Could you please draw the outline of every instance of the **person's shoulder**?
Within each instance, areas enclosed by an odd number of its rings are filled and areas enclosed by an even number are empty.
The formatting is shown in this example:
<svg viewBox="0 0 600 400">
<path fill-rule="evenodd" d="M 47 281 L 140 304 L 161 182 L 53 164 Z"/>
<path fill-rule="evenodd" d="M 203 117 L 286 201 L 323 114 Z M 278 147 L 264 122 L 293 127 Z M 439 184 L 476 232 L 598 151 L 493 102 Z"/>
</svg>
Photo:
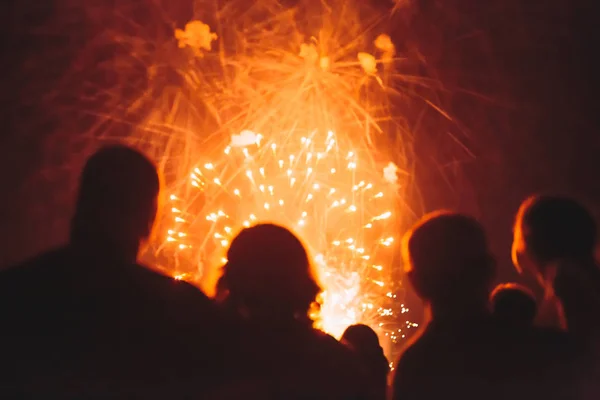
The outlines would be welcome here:
<svg viewBox="0 0 600 400">
<path fill-rule="evenodd" d="M 534 327 L 530 329 L 529 333 L 523 346 L 518 348 L 523 354 L 518 361 L 521 377 L 529 373 L 534 382 L 543 382 L 549 392 L 564 393 L 565 389 L 569 395 L 579 385 L 581 378 L 580 374 L 589 368 L 589 350 L 585 345 L 570 333 L 551 328 Z"/>
<path fill-rule="evenodd" d="M 342 344 L 336 339 L 331 335 L 325 332 L 318 329 L 313 329 L 311 332 L 316 340 L 325 346 L 329 346 L 329 347 L 341 349 L 345 348 L 343 344 Z"/>
<path fill-rule="evenodd" d="M 312 347 L 315 351 L 323 357 L 328 358 L 330 362 L 340 366 L 340 367 L 350 369 L 356 367 L 355 362 L 355 358 L 353 352 L 346 346 L 329 334 L 317 329 L 312 329 L 310 336 L 313 338 L 306 344 Z"/>
<path fill-rule="evenodd" d="M 581 342 L 576 340 L 572 335 L 566 332 L 550 328 L 532 327 L 522 336 L 520 342 L 512 343 L 517 345 L 516 349 L 521 353 L 521 357 L 526 363 L 528 359 L 544 368 L 550 368 L 551 365 L 558 365 L 567 366 L 578 362 L 586 351 Z"/>
<path fill-rule="evenodd" d="M 189 345 L 203 350 L 205 358 L 209 355 L 214 360 L 218 357 L 214 354 L 222 350 L 226 336 L 227 325 L 214 302 L 199 288 L 183 280 L 178 280 L 155 271 L 144 265 L 135 264 L 130 266 L 130 279 L 136 287 L 136 299 L 132 301 L 138 305 L 141 298 L 146 308 L 154 310 L 155 318 L 163 321 L 168 325 L 161 328 L 166 331 L 179 332 L 180 339 L 187 338 L 198 342 Z"/>
<path fill-rule="evenodd" d="M 423 351 L 424 347 L 422 346 L 423 338 L 414 338 L 411 342 L 406 344 L 395 361 L 394 369 L 398 374 L 398 371 L 410 370 L 412 366 L 416 360 L 423 360 Z"/>
<path fill-rule="evenodd" d="M 431 377 L 427 374 L 434 372 L 427 367 L 431 364 L 428 359 L 429 355 L 427 342 L 431 340 L 428 334 L 428 330 L 426 328 L 414 336 L 405 345 L 393 364 L 392 377 L 392 399 L 397 399 L 412 398 L 415 390 L 423 389 L 424 379 Z"/>
<path fill-rule="evenodd" d="M 11 266 L 0 272 L 0 310 L 6 319 L 15 318 L 20 319 L 33 310 L 38 310 L 38 306 L 43 303 L 47 303 L 49 298 L 58 293 L 65 293 L 65 271 L 69 264 L 69 255 L 65 249 L 57 249 L 44 252 Z"/>
<path fill-rule="evenodd" d="M 415 358 L 422 359 L 425 355 L 435 344 L 437 340 L 437 336 L 435 330 L 430 326 L 424 326 L 409 339 L 405 343 L 401 352 L 397 359 L 397 363 L 411 363 Z"/>
<path fill-rule="evenodd" d="M 184 298 L 195 299 L 201 301 L 210 302 L 209 298 L 197 287 L 187 281 L 176 279 L 158 271 L 145 264 L 138 263 L 131 266 L 131 270 L 138 281 L 159 294 L 169 294 Z"/>
<path fill-rule="evenodd" d="M 1 272 L 4 275 L 15 275 L 28 271 L 33 268 L 37 268 L 62 262 L 66 260 L 70 253 L 67 247 L 61 247 L 49 250 L 38 253 L 31 257 L 10 266 Z"/>
<path fill-rule="evenodd" d="M 345 345 L 329 334 L 315 328 L 313 331 L 318 344 L 316 349 L 320 355 L 321 360 L 321 366 L 330 370 L 328 371 L 322 371 L 330 376 L 332 380 L 337 380 L 339 384 L 345 387 L 344 390 L 349 396 L 362 398 L 362 394 L 365 390 L 363 383 L 366 378 L 366 374 L 353 351 Z"/>
<path fill-rule="evenodd" d="M 313 332 L 316 342 L 321 351 L 329 353 L 330 356 L 336 356 L 342 360 L 354 359 L 352 351 L 346 346 L 329 334 L 317 329 L 314 329 Z"/>
<path fill-rule="evenodd" d="M 145 265 L 139 264 L 135 264 L 131 266 L 130 271 L 137 286 L 150 297 L 161 303 L 161 308 L 173 310 L 178 315 L 202 315 L 204 319 L 208 318 L 215 321 L 222 319 L 213 301 L 199 288 L 190 283 L 183 280 L 179 280 L 161 273 Z"/>
<path fill-rule="evenodd" d="M 11 286 L 24 281 L 31 283 L 35 280 L 41 279 L 46 275 L 51 275 L 56 274 L 61 267 L 68 263 L 69 257 L 69 253 L 68 249 L 63 247 L 43 252 L 38 254 L 19 263 L 10 266 L 0 272 L 0 284 L 7 286 Z"/>
<path fill-rule="evenodd" d="M 421 330 L 412 336 L 404 345 L 400 353 L 397 357 L 394 363 L 392 376 L 395 385 L 405 386 L 423 378 L 425 373 L 433 373 L 431 366 L 437 366 L 437 362 L 446 355 L 441 354 L 437 341 L 437 332 L 430 326 L 424 326 Z"/>
<path fill-rule="evenodd" d="M 577 342 L 573 336 L 566 332 L 552 328 L 538 327 L 532 327 L 528 332 L 527 338 L 529 342 L 540 344 L 538 345 L 559 349 L 572 349 L 577 346 Z"/>
</svg>

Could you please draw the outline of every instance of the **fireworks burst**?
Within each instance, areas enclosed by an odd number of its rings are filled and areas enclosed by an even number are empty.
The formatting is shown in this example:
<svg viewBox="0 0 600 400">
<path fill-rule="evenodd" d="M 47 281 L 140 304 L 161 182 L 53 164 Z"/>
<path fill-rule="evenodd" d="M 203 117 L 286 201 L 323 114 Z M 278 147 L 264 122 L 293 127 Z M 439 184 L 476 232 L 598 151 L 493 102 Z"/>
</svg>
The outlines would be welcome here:
<svg viewBox="0 0 600 400">
<path fill-rule="evenodd" d="M 293 139 L 281 145 L 279 134 L 264 144 L 262 136 L 246 130 L 243 135 L 234 136 L 230 145 L 225 148 L 218 162 L 205 161 L 193 170 L 189 183 L 196 191 L 200 206 L 198 211 L 186 209 L 190 203 L 190 198 L 183 200 L 174 195 L 172 199 L 174 226 L 169 230 L 167 241 L 174 244 L 184 257 L 197 259 L 199 265 L 214 264 L 219 255 L 223 255 L 232 238 L 241 227 L 248 227 L 259 221 L 271 221 L 290 227 L 301 235 L 309 245 L 325 289 L 320 319 L 326 331 L 339 336 L 348 325 L 359 322 L 380 322 L 380 316 L 392 315 L 393 311 L 382 304 L 382 296 L 394 297 L 388 287 L 390 280 L 389 268 L 395 228 L 393 213 L 397 180 L 393 163 L 377 174 L 371 166 L 362 164 L 361 155 L 351 150 L 331 131 L 321 133 L 316 131 L 307 136 L 291 134 Z"/>
<path fill-rule="evenodd" d="M 255 2 L 241 19 L 242 27 L 235 31 L 236 52 L 228 53 L 229 32 L 220 28 L 216 34 L 206 22 L 194 20 L 174 32 L 178 47 L 187 53 L 187 65 L 180 72 L 192 93 L 200 94 L 202 103 L 215 113 L 219 129 L 230 142 L 217 152 L 210 150 L 200 154 L 187 183 L 172 195 L 173 224 L 168 227 L 166 250 L 181 263 L 174 273 L 178 278 L 196 280 L 211 274 L 211 270 L 226 261 L 221 257 L 233 236 L 242 227 L 261 221 L 274 221 L 297 231 L 309 246 L 325 289 L 320 317 L 321 328 L 339 337 L 348 325 L 361 322 L 370 324 L 395 341 L 401 334 L 396 314 L 408 311 L 398 298 L 397 285 L 392 281 L 393 247 L 399 223 L 397 205 L 402 186 L 398 181 L 399 168 L 392 162 L 379 160 L 370 142 L 374 133 L 382 132 L 384 124 L 391 122 L 389 102 L 396 59 L 396 49 L 389 36 L 380 32 L 370 42 L 357 16 L 358 9 L 345 2 L 340 12 L 353 17 L 349 24 L 333 23 L 333 11 L 299 6 L 287 9 L 269 10 L 268 2 Z M 316 27 L 307 26 L 308 34 L 302 35 L 298 22 L 317 21 Z M 219 46 L 219 59 L 210 59 L 214 42 Z"/>
<path fill-rule="evenodd" d="M 261 220 L 273 221 L 294 229 L 309 246 L 326 290 L 321 318 L 324 329 L 338 336 L 349 323 L 366 322 L 396 342 L 414 324 L 400 319 L 408 310 L 403 303 L 401 284 L 393 273 L 395 243 L 408 213 L 406 198 L 410 174 L 407 159 L 412 143 L 407 115 L 420 88 L 430 86 L 427 80 L 411 72 L 411 62 L 402 56 L 382 27 L 394 4 L 385 10 L 375 10 L 359 0 L 312 1 L 308 0 L 235 0 L 218 3 L 212 0 L 194 0 L 184 23 L 163 22 L 156 28 L 134 23 L 104 35 L 123 45 L 129 54 L 108 67 L 124 71 L 144 64 L 148 85 L 125 107 L 118 98 L 107 102 L 111 119 L 131 120 L 133 115 L 144 115 L 143 122 L 135 121 L 138 131 L 127 139 L 158 158 L 172 194 L 168 212 L 160 225 L 164 234 L 154 246 L 151 259 L 167 266 L 169 272 L 179 279 L 200 281 L 221 265 L 225 247 L 240 228 Z M 153 20 L 165 20 L 164 4 L 149 1 L 143 15 Z M 119 82 L 122 91 L 131 83 Z"/>
</svg>

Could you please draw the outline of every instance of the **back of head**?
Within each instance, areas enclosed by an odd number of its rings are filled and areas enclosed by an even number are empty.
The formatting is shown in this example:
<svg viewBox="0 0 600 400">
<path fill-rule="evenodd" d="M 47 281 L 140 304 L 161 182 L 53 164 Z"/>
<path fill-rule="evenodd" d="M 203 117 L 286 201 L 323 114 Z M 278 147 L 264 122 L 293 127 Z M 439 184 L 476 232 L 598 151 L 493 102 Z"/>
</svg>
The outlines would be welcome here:
<svg viewBox="0 0 600 400">
<path fill-rule="evenodd" d="M 472 217 L 452 212 L 439 211 L 427 215 L 410 230 L 403 238 L 403 256 L 408 276 L 418 295 L 433 305 L 447 305 L 459 303 L 486 303 L 495 270 L 495 265 L 489 251 L 486 235 L 482 226 Z"/>
<path fill-rule="evenodd" d="M 300 240 L 288 229 L 272 224 L 260 224 L 243 230 L 233 239 L 227 254 L 228 260 L 219 283 L 222 292 L 226 291 L 226 300 L 236 308 L 243 307 L 251 313 L 269 313 L 274 317 L 299 317 L 304 318 L 321 290 L 315 277 L 306 249 Z"/>
<path fill-rule="evenodd" d="M 344 332 L 340 340 L 344 344 L 350 348 L 357 356 L 357 358 L 370 378 L 369 386 L 374 398 L 385 398 L 387 383 L 387 376 L 390 370 L 388 361 L 384 354 L 377 334 L 373 329 L 366 325 L 362 324 L 356 324 L 348 327 Z"/>
<path fill-rule="evenodd" d="M 160 180 L 155 165 L 141 153 L 131 148 L 119 144 L 101 149 L 91 156 L 84 167 L 81 177 L 75 215 L 72 224 L 72 238 L 76 240 L 83 236 L 89 237 L 93 240 L 106 241 L 121 245 L 139 246 L 140 241 L 150 236 L 158 208 L 158 198 L 160 190 Z"/>
<path fill-rule="evenodd" d="M 503 323 L 506 323 L 512 326 L 528 327 L 532 326 L 537 312 L 537 306 L 535 298 L 532 292 L 526 287 L 513 283 L 505 283 L 497 286 L 491 294 L 491 302 L 494 317 Z"/>
<path fill-rule="evenodd" d="M 340 340 L 357 351 L 364 353 L 376 353 L 382 351 L 377 334 L 373 329 L 366 325 L 362 324 L 356 324 L 348 327 L 344 332 Z"/>
<path fill-rule="evenodd" d="M 552 288 L 553 292 L 560 301 L 560 306 L 569 332 L 585 340 L 597 336 L 600 329 L 600 321 L 598 311 L 600 307 L 600 270 L 596 262 L 594 252 L 597 239 L 597 226 L 591 213 L 582 205 L 571 198 L 556 196 L 534 196 L 526 200 L 520 207 L 515 223 L 512 259 L 520 269 L 527 269 L 535 273 L 546 289 Z"/>
<path fill-rule="evenodd" d="M 348 346 L 357 353 L 364 359 L 379 360 L 384 360 L 383 368 L 386 374 L 388 369 L 383 350 L 380 344 L 378 335 L 373 329 L 366 325 L 362 324 L 356 324 L 348 327 L 344 332 L 340 340 L 340 341 Z"/>
<path fill-rule="evenodd" d="M 526 252 L 539 268 L 556 261 L 565 260 L 586 263 L 594 259 L 594 249 L 597 238 L 597 228 L 594 219 L 589 211 L 577 201 L 566 197 L 554 196 L 533 196 L 524 201 L 519 210 L 515 224 L 515 241 L 512 255 L 520 249 Z"/>
</svg>

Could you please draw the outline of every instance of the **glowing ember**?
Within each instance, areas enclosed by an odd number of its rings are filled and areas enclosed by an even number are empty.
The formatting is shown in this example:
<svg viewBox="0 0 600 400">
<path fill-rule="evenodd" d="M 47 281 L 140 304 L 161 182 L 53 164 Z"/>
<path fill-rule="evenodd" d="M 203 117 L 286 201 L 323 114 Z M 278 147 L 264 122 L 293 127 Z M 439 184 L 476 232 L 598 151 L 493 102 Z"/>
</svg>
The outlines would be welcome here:
<svg viewBox="0 0 600 400">
<path fill-rule="evenodd" d="M 172 197 L 163 218 L 159 222 L 160 240 L 153 242 L 147 255 L 149 263 L 162 265 L 174 278 L 203 284 L 223 262 L 224 250 L 238 229 L 266 219 L 293 228 L 309 247 L 325 290 L 321 316 L 324 329 L 338 336 L 352 322 L 367 323 L 393 342 L 401 339 L 412 325 L 399 319 L 409 310 L 404 306 L 401 276 L 393 275 L 395 240 L 403 229 L 410 199 L 406 195 L 413 181 L 410 177 L 411 128 L 420 107 L 440 108 L 428 95 L 431 81 L 420 76 L 422 62 L 400 52 L 385 31 L 389 16 L 404 9 L 398 5 L 352 0 L 230 0 L 223 2 L 192 0 L 190 9 L 169 6 L 169 2 L 141 1 L 144 11 L 131 25 L 114 16 L 114 9 L 84 7 L 87 17 L 105 32 L 97 41 L 118 43 L 117 63 L 94 63 L 94 76 L 119 76 L 114 88 L 93 99 L 103 104 L 103 115 L 137 126 L 126 139 L 157 158 Z"/>
<path fill-rule="evenodd" d="M 196 281 L 214 277 L 216 269 L 226 261 L 223 256 L 231 240 L 240 229 L 262 221 L 270 221 L 289 227 L 301 236 L 314 258 L 324 290 L 318 322 L 325 331 L 339 337 L 347 326 L 356 323 L 367 323 L 394 341 L 402 334 L 395 319 L 396 286 L 392 279 L 393 244 L 400 223 L 396 215 L 401 186 L 398 177 L 399 168 L 388 160 L 376 160 L 376 152 L 367 143 L 372 132 L 382 132 L 377 118 L 389 118 L 385 83 L 391 80 L 396 50 L 389 36 L 382 34 L 374 37 L 369 46 L 373 55 L 358 46 L 364 42 L 355 19 L 348 26 L 349 30 L 335 37 L 324 28 L 318 38 L 303 38 L 288 24 L 296 19 L 299 8 L 288 14 L 283 11 L 276 13 L 266 30 L 262 23 L 246 25 L 244 40 L 247 52 L 238 50 L 223 57 L 228 31 L 220 28 L 218 37 L 209 25 L 200 21 L 192 21 L 174 34 L 181 52 L 189 51 L 190 63 L 181 70 L 188 87 L 224 120 L 229 133 L 228 142 L 215 151 L 213 145 L 190 169 L 188 181 L 172 196 L 171 215 L 165 247 L 177 265 L 171 272 L 176 278 Z M 208 72 L 215 67 L 212 48 L 220 45 L 218 81 L 211 83 Z M 334 15 L 328 12 L 319 16 L 325 26 Z M 264 19 L 269 12 L 251 14 Z M 356 17 L 359 9 L 346 10 Z M 309 5 L 308 11 L 318 12 Z M 297 42 L 286 42 L 286 37 Z"/>
<path fill-rule="evenodd" d="M 241 228 L 250 226 L 258 221 L 271 221 L 290 227 L 297 232 L 309 246 L 325 289 L 321 317 L 324 330 L 339 336 L 348 325 L 384 314 L 386 310 L 380 307 L 378 299 L 385 295 L 389 273 L 390 247 L 394 241 L 393 205 L 396 187 L 386 182 L 383 169 L 378 171 L 361 160 L 355 151 L 348 151 L 346 146 L 339 142 L 334 132 L 316 133 L 293 140 L 294 135 L 286 135 L 283 143 L 273 140 L 263 143 L 262 136 L 246 131 L 246 139 L 240 147 L 233 147 L 242 135 L 235 135 L 219 160 L 207 160 L 191 172 L 190 185 L 200 191 L 202 198 L 200 211 L 183 211 L 185 206 L 179 199 L 173 202 L 174 227 L 170 231 L 166 241 L 175 243 L 180 249 L 198 253 L 202 262 L 206 264 L 224 254 L 232 238 Z"/>
</svg>

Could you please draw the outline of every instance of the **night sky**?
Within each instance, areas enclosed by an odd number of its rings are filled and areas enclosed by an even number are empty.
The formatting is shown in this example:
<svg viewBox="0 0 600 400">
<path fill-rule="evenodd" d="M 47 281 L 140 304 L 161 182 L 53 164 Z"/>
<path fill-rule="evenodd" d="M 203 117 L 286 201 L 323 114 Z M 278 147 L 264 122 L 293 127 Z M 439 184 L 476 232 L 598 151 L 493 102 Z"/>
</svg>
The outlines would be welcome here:
<svg viewBox="0 0 600 400">
<path fill-rule="evenodd" d="M 416 214 L 442 207 L 461 210 L 477 216 L 488 229 L 494 250 L 498 256 L 502 280 L 515 279 L 509 256 L 512 218 L 521 200 L 529 194 L 540 191 L 565 193 L 585 200 L 597 213 L 600 196 L 600 164 L 598 51 L 600 47 L 592 2 L 574 1 L 492 0 L 415 0 L 413 15 L 398 14 L 390 25 L 393 40 L 405 43 L 406 51 L 419 52 L 427 61 L 428 71 L 444 85 L 443 103 L 456 119 L 452 124 L 431 112 L 425 115 L 415 134 L 415 178 L 421 191 L 414 199 Z M 82 23 L 79 13 L 57 12 L 69 1 L 21 1 L 12 0 L 2 3 L 2 43 L 0 107 L 1 151 L 0 266 L 5 266 L 65 240 L 73 192 L 73 180 L 89 147 L 89 141 L 77 128 L 94 122 L 71 123 L 77 109 L 77 101 L 64 95 L 65 102 L 58 104 L 50 100 L 67 67 L 78 61 L 78 52 L 93 33 Z M 94 4 L 106 3 L 108 8 L 114 3 L 108 0 L 95 0 Z"/>
</svg>

